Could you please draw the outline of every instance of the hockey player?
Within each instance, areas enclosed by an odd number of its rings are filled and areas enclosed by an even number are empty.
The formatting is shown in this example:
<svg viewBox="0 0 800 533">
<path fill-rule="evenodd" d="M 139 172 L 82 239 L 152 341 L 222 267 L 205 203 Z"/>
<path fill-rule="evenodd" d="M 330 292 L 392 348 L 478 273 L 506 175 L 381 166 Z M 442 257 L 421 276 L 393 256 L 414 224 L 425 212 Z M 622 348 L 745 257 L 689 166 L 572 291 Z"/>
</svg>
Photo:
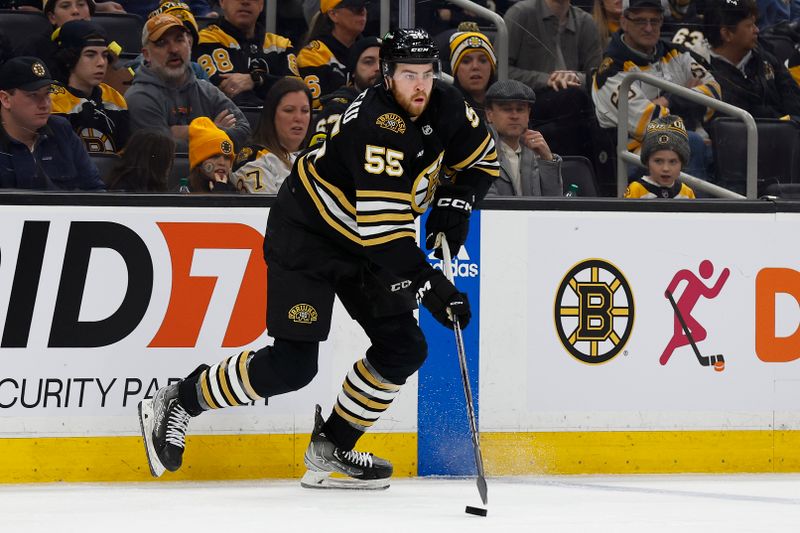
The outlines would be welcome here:
<svg viewBox="0 0 800 533">
<path fill-rule="evenodd" d="M 687 133 L 681 118 L 673 115 L 667 115 L 650 122 L 647 126 L 642 145 L 640 156 L 642 163 L 648 168 L 648 174 L 632 182 L 626 191 L 625 198 L 651 199 L 657 198 L 695 199 L 695 195 L 692 189 L 680 181 L 680 173 L 682 168 L 686 166 L 690 156 L 690 150 Z"/>
<path fill-rule="evenodd" d="M 455 315 L 465 327 L 471 315 L 468 300 L 439 270 L 433 269 L 416 243 L 415 219 L 433 205 L 425 227 L 427 248 L 435 248 L 435 236 L 443 232 L 455 255 L 466 238 L 473 203 L 484 195 L 498 171 L 494 143 L 485 126 L 455 88 L 437 83 L 440 53 L 425 30 L 402 29 L 388 35 L 381 46 L 382 83 L 363 92 L 346 111 L 326 142 L 299 157 L 270 211 L 263 250 L 268 267 L 267 324 L 274 343 L 255 352 L 246 350 L 211 367 L 202 365 L 181 382 L 159 389 L 153 398 L 139 402 L 140 420 L 153 476 L 180 468 L 189 418 L 209 409 L 239 405 L 306 387 L 317 372 L 318 344 L 328 336 L 335 295 L 368 335 L 371 345 L 349 371 L 329 417 L 324 421 L 318 405 L 311 440 L 304 457 L 308 471 L 301 482 L 307 488 L 343 484 L 360 488 L 385 488 L 392 473 L 391 463 L 370 453 L 354 451 L 356 442 L 390 405 L 409 376 L 418 370 L 427 356 L 427 344 L 413 314 L 419 300 L 442 325 L 451 326 Z M 348 476 L 343 480 L 329 478 L 331 472 Z M 440 183 L 441 172 L 451 179 Z"/>
</svg>

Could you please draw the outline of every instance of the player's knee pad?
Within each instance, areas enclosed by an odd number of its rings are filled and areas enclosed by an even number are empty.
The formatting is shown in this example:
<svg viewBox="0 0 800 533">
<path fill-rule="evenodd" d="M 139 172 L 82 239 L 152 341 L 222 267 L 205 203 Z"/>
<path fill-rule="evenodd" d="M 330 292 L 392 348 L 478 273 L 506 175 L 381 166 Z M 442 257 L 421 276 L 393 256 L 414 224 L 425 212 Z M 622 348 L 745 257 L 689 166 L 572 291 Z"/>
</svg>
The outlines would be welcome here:
<svg viewBox="0 0 800 533">
<path fill-rule="evenodd" d="M 367 358 L 373 367 L 377 369 L 380 374 L 393 383 L 401 385 L 405 383 L 406 379 L 417 371 L 427 358 L 428 347 L 423 333 L 414 320 L 414 323 L 396 324 L 397 329 L 391 332 L 392 336 L 390 342 L 383 340 L 374 343 L 367 352 Z"/>
<path fill-rule="evenodd" d="M 256 391 L 264 397 L 269 397 L 301 389 L 310 383 L 318 372 L 318 342 L 310 342 L 276 339 L 274 344 L 259 351 L 254 358 L 251 367 L 251 374 Z"/>
<path fill-rule="evenodd" d="M 246 350 L 234 356 L 229 357 L 214 366 L 203 368 L 196 382 L 196 394 L 202 410 L 214 409 L 229 406 L 245 405 L 262 398 L 256 391 L 250 378 L 250 363 L 254 355 L 252 351 Z"/>
<path fill-rule="evenodd" d="M 392 383 L 382 375 L 365 358 L 356 362 L 348 373 L 345 379 L 334 408 L 334 412 L 349 423 L 354 428 L 363 432 L 373 425 L 385 410 L 390 406 L 400 389 L 400 385 Z"/>
</svg>

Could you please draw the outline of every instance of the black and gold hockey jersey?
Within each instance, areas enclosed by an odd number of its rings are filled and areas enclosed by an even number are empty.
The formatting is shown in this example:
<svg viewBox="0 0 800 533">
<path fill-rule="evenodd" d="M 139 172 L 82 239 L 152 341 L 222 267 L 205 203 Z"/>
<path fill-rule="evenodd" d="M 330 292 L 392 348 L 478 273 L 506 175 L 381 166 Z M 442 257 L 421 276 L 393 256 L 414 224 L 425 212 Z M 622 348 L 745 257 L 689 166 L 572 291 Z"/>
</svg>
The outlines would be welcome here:
<svg viewBox="0 0 800 533">
<path fill-rule="evenodd" d="M 124 147 L 130 134 L 130 125 L 127 105 L 122 95 L 108 85 L 103 83 L 95 87 L 91 95 L 87 96 L 77 89 L 53 85 L 51 96 L 53 114 L 61 115 L 69 120 L 74 130 L 83 141 L 89 153 L 117 153 Z"/>
<path fill-rule="evenodd" d="M 499 172 L 494 140 L 475 112 L 464 100 L 457 88 L 436 82 L 427 109 L 414 122 L 382 86 L 372 87 L 357 97 L 337 122 L 325 143 L 299 157 L 292 172 L 279 192 L 278 201 L 292 194 L 312 231 L 328 235 L 355 254 L 363 256 L 394 273 L 411 279 L 427 266 L 425 254 L 417 247 L 415 219 L 428 209 L 443 171 L 454 183 L 474 187 L 477 199 L 481 199 Z"/>
<path fill-rule="evenodd" d="M 349 48 L 343 44 L 331 35 L 326 35 L 312 41 L 301 50 L 297 58 L 299 72 L 312 94 L 314 109 L 318 109 L 320 105 L 320 97 L 331 93 L 343 86 L 347 83 L 349 71 L 346 65 L 349 52 Z"/>
<path fill-rule="evenodd" d="M 672 187 L 665 187 L 658 185 L 650 180 L 645 176 L 630 183 L 625 193 L 624 197 L 634 199 L 648 199 L 661 198 L 668 199 L 672 198 L 677 199 L 695 199 L 694 191 L 680 180 L 676 180 Z"/>
<path fill-rule="evenodd" d="M 193 50 L 194 59 L 207 73 L 211 82 L 217 86 L 223 81 L 221 74 L 232 73 L 255 74 L 259 84 L 252 90 L 236 95 L 233 100 L 238 106 L 260 106 L 269 88 L 280 78 L 288 76 L 299 76 L 297 61 L 291 41 L 287 38 L 271 33 L 267 33 L 260 25 L 256 27 L 255 37 L 247 39 L 243 33 L 223 18 L 218 24 L 211 25 L 199 32 L 199 44 Z"/>
</svg>

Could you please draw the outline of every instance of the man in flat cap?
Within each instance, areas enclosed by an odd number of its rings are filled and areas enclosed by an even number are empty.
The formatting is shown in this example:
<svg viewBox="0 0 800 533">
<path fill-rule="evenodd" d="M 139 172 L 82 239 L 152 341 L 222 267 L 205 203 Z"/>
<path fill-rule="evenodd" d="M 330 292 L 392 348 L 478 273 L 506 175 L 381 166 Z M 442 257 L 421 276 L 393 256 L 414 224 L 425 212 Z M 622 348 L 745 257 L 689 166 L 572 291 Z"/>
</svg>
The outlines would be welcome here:
<svg viewBox="0 0 800 533">
<path fill-rule="evenodd" d="M 561 157 L 552 153 L 542 134 L 528 128 L 532 104 L 535 102 L 535 92 L 528 86 L 516 80 L 496 81 L 488 90 L 486 96 L 486 118 L 494 134 L 500 167 L 500 174 L 493 182 L 487 195 L 508 196 L 562 196 Z"/>
<path fill-rule="evenodd" d="M 62 190 L 102 190 L 104 186 L 96 166 L 91 162 L 82 142 L 65 118 L 51 115 L 50 85 L 54 82 L 44 62 L 35 57 L 21 56 L 9 60 L 0 67 L 0 156 L 0 188 Z"/>
</svg>

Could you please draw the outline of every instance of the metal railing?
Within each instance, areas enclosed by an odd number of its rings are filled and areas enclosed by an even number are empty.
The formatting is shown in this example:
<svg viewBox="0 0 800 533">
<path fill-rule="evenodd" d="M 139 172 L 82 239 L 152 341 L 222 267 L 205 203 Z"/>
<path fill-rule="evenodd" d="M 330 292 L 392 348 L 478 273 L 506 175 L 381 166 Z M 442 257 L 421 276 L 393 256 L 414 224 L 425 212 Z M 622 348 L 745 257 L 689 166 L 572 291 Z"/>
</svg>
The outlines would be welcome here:
<svg viewBox="0 0 800 533">
<path fill-rule="evenodd" d="M 630 87 L 636 80 L 649 84 L 692 101 L 740 119 L 745 123 L 747 133 L 746 166 L 746 199 L 755 199 L 757 195 L 757 164 L 758 134 L 755 121 L 751 114 L 739 108 L 712 98 L 693 90 L 642 72 L 629 72 L 620 85 L 618 92 L 619 96 L 617 138 L 617 172 L 618 198 L 623 196 L 628 184 L 627 161 L 642 166 L 638 156 L 627 150 L 628 137 L 629 93 Z M 682 172 L 681 179 L 692 188 L 723 198 L 741 199 L 745 197 L 739 194 Z"/>
</svg>

